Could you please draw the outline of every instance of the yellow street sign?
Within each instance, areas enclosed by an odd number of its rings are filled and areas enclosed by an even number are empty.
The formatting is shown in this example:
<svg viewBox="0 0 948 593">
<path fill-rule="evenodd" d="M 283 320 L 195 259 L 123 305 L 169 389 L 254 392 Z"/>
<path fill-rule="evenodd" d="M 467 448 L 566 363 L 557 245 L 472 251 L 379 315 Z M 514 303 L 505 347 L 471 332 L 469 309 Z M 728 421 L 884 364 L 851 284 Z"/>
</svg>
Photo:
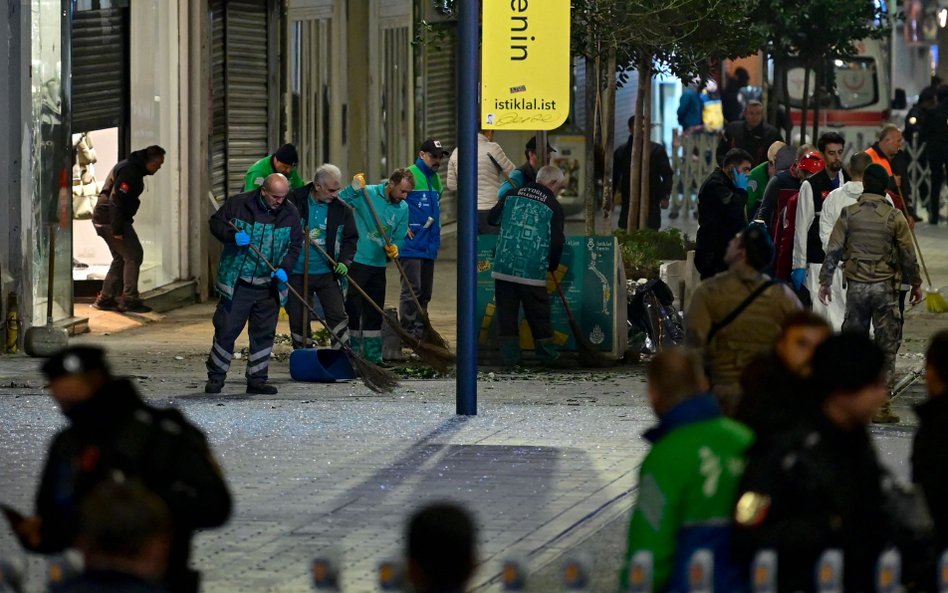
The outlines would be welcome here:
<svg viewBox="0 0 948 593">
<path fill-rule="evenodd" d="M 568 117 L 570 92 L 570 0 L 483 0 L 483 16 L 481 114 L 481 129 L 529 130 L 550 130 L 559 127 Z"/>
</svg>

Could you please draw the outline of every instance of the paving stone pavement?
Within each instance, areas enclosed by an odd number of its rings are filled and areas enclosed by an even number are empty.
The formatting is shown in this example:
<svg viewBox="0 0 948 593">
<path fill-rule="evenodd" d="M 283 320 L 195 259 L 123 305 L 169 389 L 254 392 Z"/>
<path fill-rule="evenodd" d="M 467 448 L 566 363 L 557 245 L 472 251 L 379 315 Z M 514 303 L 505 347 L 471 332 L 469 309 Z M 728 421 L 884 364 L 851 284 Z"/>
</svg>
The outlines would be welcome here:
<svg viewBox="0 0 948 593">
<path fill-rule="evenodd" d="M 99 333 L 72 341 L 106 345 L 118 374 L 132 375 L 147 398 L 160 405 L 175 404 L 206 430 L 235 491 L 235 515 L 225 527 L 198 535 L 193 561 L 204 573 L 204 592 L 308 591 L 308 564 L 314 556 L 330 553 L 341 557 L 344 590 L 358 593 L 375 590 L 374 573 L 378 560 L 399 557 L 405 518 L 420 504 L 430 500 L 455 499 L 473 510 L 480 526 L 480 558 L 474 589 L 497 591 L 501 559 L 515 555 L 528 558 L 535 581 L 530 590 L 558 591 L 558 564 L 564 555 L 584 552 L 594 564 L 591 591 L 615 591 L 629 509 L 634 504 L 637 468 L 648 448 L 639 434 L 654 421 L 645 401 L 642 367 L 625 367 L 606 372 L 481 374 L 479 416 L 455 417 L 453 380 L 405 381 L 393 395 L 374 395 L 358 383 L 317 386 L 290 382 L 284 358 L 288 348 L 278 348 L 271 376 L 282 392 L 275 397 L 243 396 L 242 365 L 238 363 L 222 396 L 201 394 L 212 305 L 202 304 L 155 317 L 161 321 L 111 335 Z M 20 356 L 2 356 L 0 364 L 0 501 L 29 511 L 47 442 L 63 421 L 52 401 L 44 395 L 36 361 Z M 872 430 L 884 461 L 905 477 L 914 419 L 908 408 L 925 396 L 918 383 L 895 403 L 904 424 Z M 909 313 L 898 369 L 903 374 L 918 368 L 929 334 L 948 325 L 948 315 L 933 315 L 918 309 Z M 923 230 L 921 238 L 936 285 L 948 282 L 948 251 L 934 229 Z M 43 562 L 33 555 L 27 561 L 31 591 L 41 591 Z M 17 544 L 6 528 L 0 530 L 0 556 L 19 556 Z M 454 322 L 446 310 L 432 316 L 438 328 Z"/>
</svg>

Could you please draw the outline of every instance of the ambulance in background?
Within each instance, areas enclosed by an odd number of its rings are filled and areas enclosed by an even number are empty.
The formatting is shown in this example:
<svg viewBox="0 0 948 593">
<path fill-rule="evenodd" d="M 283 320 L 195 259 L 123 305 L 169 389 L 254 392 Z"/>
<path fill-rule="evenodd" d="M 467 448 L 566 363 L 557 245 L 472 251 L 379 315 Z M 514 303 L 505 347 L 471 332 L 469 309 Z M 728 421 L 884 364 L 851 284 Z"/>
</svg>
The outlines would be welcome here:
<svg viewBox="0 0 948 593">
<path fill-rule="evenodd" d="M 827 71 L 831 73 L 831 88 L 823 90 L 819 115 L 819 134 L 828 131 L 838 131 L 846 140 L 846 162 L 853 152 L 864 150 L 876 141 L 878 131 L 882 125 L 890 120 L 891 112 L 892 92 L 888 75 L 888 61 L 883 40 L 864 40 L 856 43 L 857 54 L 852 58 L 828 60 Z M 804 69 L 799 66 L 791 66 L 788 75 L 791 120 L 794 126 L 793 137 L 796 142 L 800 141 L 801 108 L 804 85 Z M 814 144 L 817 139 L 811 138 L 814 112 L 813 95 L 815 88 L 815 73 L 810 71 L 809 91 L 811 96 L 803 139 Z"/>
</svg>

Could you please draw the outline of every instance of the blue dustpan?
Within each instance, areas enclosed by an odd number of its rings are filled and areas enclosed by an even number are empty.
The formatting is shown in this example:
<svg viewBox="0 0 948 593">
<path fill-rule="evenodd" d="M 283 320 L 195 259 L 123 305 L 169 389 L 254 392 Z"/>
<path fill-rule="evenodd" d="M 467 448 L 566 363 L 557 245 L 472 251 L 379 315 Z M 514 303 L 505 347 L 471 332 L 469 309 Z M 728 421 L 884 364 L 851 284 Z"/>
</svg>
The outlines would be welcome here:
<svg viewBox="0 0 948 593">
<path fill-rule="evenodd" d="M 318 349 L 310 348 L 296 349 L 290 354 L 289 367 L 291 378 L 296 381 L 313 382 L 321 382 L 325 383 L 355 379 L 355 373 L 344 351 L 326 348 Z"/>
</svg>

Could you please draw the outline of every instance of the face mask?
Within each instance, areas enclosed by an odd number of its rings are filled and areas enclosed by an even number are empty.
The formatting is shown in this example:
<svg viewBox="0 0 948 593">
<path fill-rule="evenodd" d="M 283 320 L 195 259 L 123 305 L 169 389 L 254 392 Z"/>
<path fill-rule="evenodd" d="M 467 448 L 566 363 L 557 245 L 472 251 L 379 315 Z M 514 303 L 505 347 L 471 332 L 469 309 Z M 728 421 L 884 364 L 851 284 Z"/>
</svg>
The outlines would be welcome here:
<svg viewBox="0 0 948 593">
<path fill-rule="evenodd" d="M 737 169 L 732 169 L 732 175 L 733 181 L 736 187 L 743 190 L 747 190 L 749 182 L 749 175 L 742 172 Z"/>
</svg>

